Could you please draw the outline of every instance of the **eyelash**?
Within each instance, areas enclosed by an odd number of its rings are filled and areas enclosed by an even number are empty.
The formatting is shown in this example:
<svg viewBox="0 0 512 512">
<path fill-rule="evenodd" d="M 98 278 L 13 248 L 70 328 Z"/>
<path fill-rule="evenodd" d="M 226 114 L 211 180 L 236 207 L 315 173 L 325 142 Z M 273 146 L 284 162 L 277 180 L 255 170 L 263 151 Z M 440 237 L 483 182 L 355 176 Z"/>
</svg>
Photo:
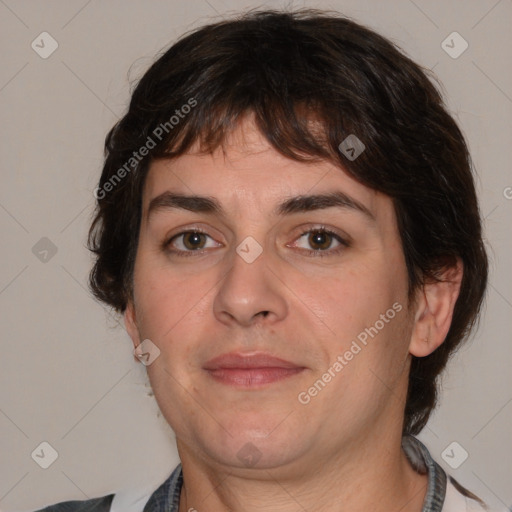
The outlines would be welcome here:
<svg viewBox="0 0 512 512">
<path fill-rule="evenodd" d="M 311 228 L 302 232 L 297 238 L 297 240 L 307 234 L 315 232 L 329 235 L 336 239 L 341 245 L 335 249 L 318 250 L 301 249 L 304 251 L 311 257 L 324 257 L 336 255 L 343 251 L 343 250 L 351 245 L 337 233 L 323 226 L 319 227 Z M 201 255 L 208 251 L 206 250 L 191 250 L 185 251 L 173 249 L 169 249 L 169 247 L 174 240 L 183 235 L 193 233 L 200 233 L 209 236 L 206 231 L 197 228 L 195 229 L 187 230 L 174 235 L 169 239 L 163 243 L 163 249 L 171 253 L 180 257 L 187 257 Z"/>
<path fill-rule="evenodd" d="M 306 249 L 301 249 L 301 251 L 306 252 L 309 256 L 314 257 L 325 257 L 338 255 L 341 252 L 346 248 L 349 247 L 349 243 L 337 233 L 329 229 L 324 226 L 319 227 L 311 228 L 304 231 L 296 238 L 298 239 L 302 238 L 304 235 L 312 233 L 319 233 L 326 234 L 332 237 L 337 240 L 341 244 L 335 249 L 318 250 Z"/>
</svg>

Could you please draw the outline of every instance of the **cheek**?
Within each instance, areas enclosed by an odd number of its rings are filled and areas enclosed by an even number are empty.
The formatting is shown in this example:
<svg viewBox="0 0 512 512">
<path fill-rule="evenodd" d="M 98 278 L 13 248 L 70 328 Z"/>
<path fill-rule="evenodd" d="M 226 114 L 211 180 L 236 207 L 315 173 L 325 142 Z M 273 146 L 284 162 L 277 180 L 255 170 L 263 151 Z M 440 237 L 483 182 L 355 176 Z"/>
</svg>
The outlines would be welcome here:
<svg viewBox="0 0 512 512">
<path fill-rule="evenodd" d="M 395 301 L 399 300 L 402 295 L 400 288 L 394 279 L 390 279 L 389 274 L 376 262 L 372 264 L 353 266 L 349 269 L 339 269 L 336 276 L 318 277 L 312 280 L 297 279 L 293 285 L 297 295 L 310 309 L 314 313 L 325 321 L 329 326 L 342 326 L 345 333 L 349 330 L 364 328 L 370 322 L 375 322 Z"/>
<path fill-rule="evenodd" d="M 134 283 L 134 292 L 137 305 L 139 329 L 148 336 L 162 337 L 186 323 L 189 325 L 203 316 L 199 313 L 204 309 L 204 303 L 208 300 L 209 292 L 212 287 L 212 282 L 208 277 L 197 274 L 184 275 L 179 273 L 169 265 L 158 264 L 148 258 L 140 258 L 135 272 Z"/>
<path fill-rule="evenodd" d="M 369 261 L 352 266 L 344 272 L 340 268 L 340 276 L 333 278 L 323 278 L 317 281 L 315 288 L 303 287 L 298 294 L 308 306 L 329 328 L 331 334 L 325 347 L 329 353 L 330 360 L 334 360 L 351 348 L 356 352 L 358 344 L 362 350 L 354 357 L 360 364 L 377 369 L 382 368 L 387 373 L 394 367 L 402 364 L 407 352 L 408 340 L 407 297 L 407 283 L 406 272 L 400 265 L 400 258 L 390 258 L 388 262 L 383 258 L 375 258 Z M 300 280 L 295 285 L 300 286 Z"/>
</svg>

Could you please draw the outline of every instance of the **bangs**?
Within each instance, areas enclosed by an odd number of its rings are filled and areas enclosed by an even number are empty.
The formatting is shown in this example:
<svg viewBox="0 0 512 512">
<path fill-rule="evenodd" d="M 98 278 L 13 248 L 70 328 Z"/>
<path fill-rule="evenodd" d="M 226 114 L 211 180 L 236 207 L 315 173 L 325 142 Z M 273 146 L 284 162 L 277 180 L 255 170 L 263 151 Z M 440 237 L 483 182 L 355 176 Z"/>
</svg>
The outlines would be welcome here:
<svg viewBox="0 0 512 512">
<path fill-rule="evenodd" d="M 207 117 L 202 109 L 197 111 L 186 120 L 177 135 L 162 142 L 161 148 L 153 153 L 153 158 L 174 158 L 191 151 L 193 146 L 202 154 L 211 154 L 220 147 L 225 153 L 227 140 L 242 123 L 252 121 L 271 147 L 284 156 L 297 161 L 316 161 L 329 160 L 339 165 L 340 161 L 336 146 L 337 134 L 333 137 L 326 120 L 319 119 L 318 110 L 304 104 L 291 105 L 285 112 L 282 103 L 265 102 L 262 104 L 245 106 L 240 103 L 216 105 L 214 112 L 209 108 Z"/>
</svg>

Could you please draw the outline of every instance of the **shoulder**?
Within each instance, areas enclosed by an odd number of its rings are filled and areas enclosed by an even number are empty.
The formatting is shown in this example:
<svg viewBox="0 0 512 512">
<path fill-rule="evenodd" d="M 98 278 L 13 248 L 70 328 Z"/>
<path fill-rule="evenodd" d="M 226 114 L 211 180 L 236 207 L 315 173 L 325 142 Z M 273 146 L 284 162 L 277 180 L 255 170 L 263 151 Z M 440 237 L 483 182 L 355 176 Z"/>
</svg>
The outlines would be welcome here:
<svg viewBox="0 0 512 512">
<path fill-rule="evenodd" d="M 81 501 L 71 501 L 58 503 L 44 508 L 35 512 L 109 512 L 114 495 L 112 494 L 104 497 Z"/>
<path fill-rule="evenodd" d="M 166 480 L 154 491 L 154 487 L 143 489 L 132 489 L 121 491 L 117 493 L 102 497 L 83 501 L 70 501 L 58 503 L 36 511 L 34 512 L 140 512 L 143 510 L 176 512 L 179 506 L 180 493 L 183 480 L 181 462 Z"/>
</svg>

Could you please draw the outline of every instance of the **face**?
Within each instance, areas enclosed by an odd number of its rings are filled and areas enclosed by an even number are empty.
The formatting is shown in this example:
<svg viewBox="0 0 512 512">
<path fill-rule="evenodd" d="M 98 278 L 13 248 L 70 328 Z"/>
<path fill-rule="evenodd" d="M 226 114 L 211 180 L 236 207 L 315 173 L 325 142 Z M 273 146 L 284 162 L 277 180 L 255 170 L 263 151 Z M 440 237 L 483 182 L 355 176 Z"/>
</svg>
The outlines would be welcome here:
<svg viewBox="0 0 512 512">
<path fill-rule="evenodd" d="M 387 432 L 401 427 L 403 401 L 405 397 L 413 316 L 407 304 L 407 272 L 391 199 L 358 183 L 330 162 L 302 163 L 285 158 L 270 146 L 248 119 L 231 134 L 223 153 L 220 149 L 212 155 L 201 155 L 193 151 L 174 160 L 152 162 L 143 191 L 143 213 L 134 273 L 134 299 L 125 313 L 126 325 L 135 345 L 149 338 L 161 353 L 146 369 L 161 411 L 176 434 L 179 446 L 213 463 L 240 468 L 252 463 L 266 469 L 303 462 L 314 464 L 336 453 L 343 454 L 356 445 L 387 436 Z M 317 196 L 330 194 L 330 199 L 297 200 L 301 196 Z M 197 195 L 210 201 L 183 198 Z"/>
</svg>

